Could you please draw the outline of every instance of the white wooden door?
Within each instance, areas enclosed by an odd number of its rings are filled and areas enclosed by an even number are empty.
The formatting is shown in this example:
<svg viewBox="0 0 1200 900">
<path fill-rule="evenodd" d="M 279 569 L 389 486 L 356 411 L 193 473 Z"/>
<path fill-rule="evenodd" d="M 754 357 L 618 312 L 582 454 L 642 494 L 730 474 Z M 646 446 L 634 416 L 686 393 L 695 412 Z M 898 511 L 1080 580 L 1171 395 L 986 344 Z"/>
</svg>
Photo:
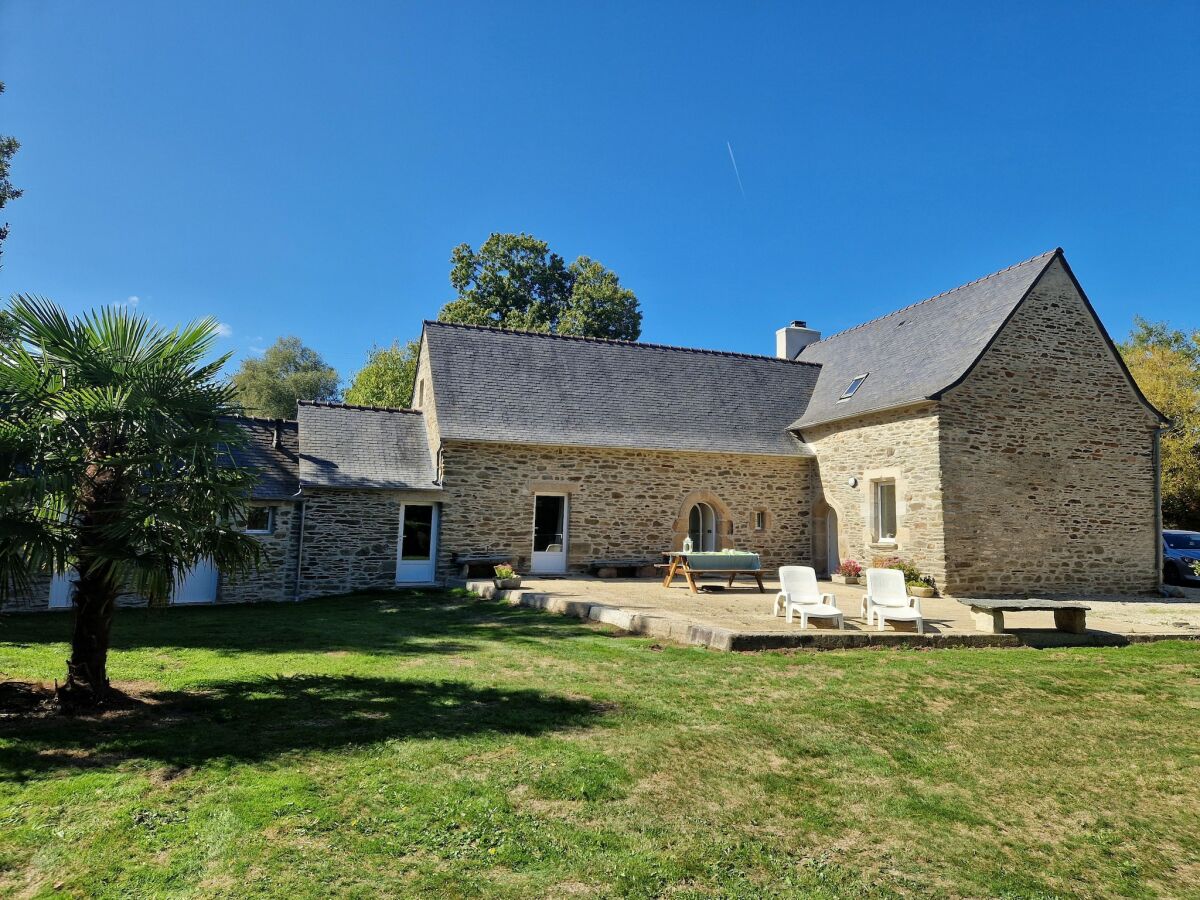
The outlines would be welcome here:
<svg viewBox="0 0 1200 900">
<path fill-rule="evenodd" d="M 216 602 L 219 576 L 218 569 L 212 561 L 206 560 L 183 572 L 176 580 L 171 593 L 169 601 L 172 605 L 182 605 L 212 603 Z"/>
<path fill-rule="evenodd" d="M 568 526 L 569 518 L 569 499 L 567 494 L 536 494 L 534 500 L 533 547 L 531 559 L 531 573 L 562 574 L 567 571 Z"/>
<path fill-rule="evenodd" d="M 397 584 L 431 584 L 435 582 L 438 511 L 435 504 L 404 503 L 401 507 L 396 578 Z"/>
</svg>

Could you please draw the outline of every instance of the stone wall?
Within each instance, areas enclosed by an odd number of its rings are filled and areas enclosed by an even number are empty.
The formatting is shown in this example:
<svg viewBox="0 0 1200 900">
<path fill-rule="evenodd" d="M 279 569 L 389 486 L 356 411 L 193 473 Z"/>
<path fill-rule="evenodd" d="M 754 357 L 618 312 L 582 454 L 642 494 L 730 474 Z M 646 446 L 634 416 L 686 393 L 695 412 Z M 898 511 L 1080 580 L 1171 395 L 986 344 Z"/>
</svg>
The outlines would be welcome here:
<svg viewBox="0 0 1200 900">
<path fill-rule="evenodd" d="M 693 503 L 706 501 L 716 510 L 720 546 L 759 551 L 765 568 L 810 563 L 811 458 L 455 442 L 446 442 L 444 449 L 444 489 L 438 574 L 445 579 L 459 575 L 451 556 L 510 554 L 525 568 L 529 566 L 535 492 L 568 493 L 568 569 L 581 572 L 594 560 L 657 560 L 660 551 L 680 547 L 687 531 L 687 515 Z M 756 532 L 753 514 L 765 511 L 766 529 Z"/>
<path fill-rule="evenodd" d="M 49 575 L 35 576 L 28 591 L 17 592 L 11 589 L 0 603 L 0 612 L 6 613 L 32 611 L 40 611 L 48 609 L 51 579 Z"/>
<path fill-rule="evenodd" d="M 940 408 L 949 592 L 961 595 L 1021 593 L 1150 591 L 1159 585 L 1160 548 L 1156 517 L 1156 470 L 1153 448 L 1154 417 L 1136 396 L 1064 268 L 1055 261 L 963 384 L 944 395 Z"/>
<path fill-rule="evenodd" d="M 222 574 L 219 580 L 217 603 L 236 603 L 274 601 L 289 601 L 295 598 L 296 572 L 299 544 L 299 504 L 292 502 L 253 501 L 248 505 L 254 507 L 274 507 L 273 529 L 270 534 L 251 535 L 262 547 L 261 565 L 258 569 L 242 576 Z"/>
<path fill-rule="evenodd" d="M 363 590 L 395 587 L 400 511 L 403 502 L 439 502 L 442 498 L 439 492 L 371 490 L 342 490 L 306 488 L 304 532 L 300 563 L 300 599 Z"/>
<path fill-rule="evenodd" d="M 938 417 L 934 403 L 919 407 L 867 415 L 804 430 L 804 438 L 817 455 L 816 476 L 821 497 L 837 516 L 839 559 L 855 559 L 866 569 L 875 557 L 897 555 L 913 561 L 925 574 L 932 575 L 940 586 L 946 579 L 946 562 L 943 538 L 943 492 L 939 462 Z M 895 545 L 873 541 L 872 480 L 891 479 L 896 482 L 897 532 Z M 848 484 L 852 477 L 857 485 Z"/>
<path fill-rule="evenodd" d="M 441 442 L 440 429 L 434 397 L 434 388 L 427 342 L 422 335 L 419 357 L 419 362 L 414 382 L 414 394 L 410 406 L 423 412 L 431 459 L 437 467 L 439 461 L 439 450 Z M 438 476 L 440 479 L 441 473 L 439 468 Z"/>
</svg>

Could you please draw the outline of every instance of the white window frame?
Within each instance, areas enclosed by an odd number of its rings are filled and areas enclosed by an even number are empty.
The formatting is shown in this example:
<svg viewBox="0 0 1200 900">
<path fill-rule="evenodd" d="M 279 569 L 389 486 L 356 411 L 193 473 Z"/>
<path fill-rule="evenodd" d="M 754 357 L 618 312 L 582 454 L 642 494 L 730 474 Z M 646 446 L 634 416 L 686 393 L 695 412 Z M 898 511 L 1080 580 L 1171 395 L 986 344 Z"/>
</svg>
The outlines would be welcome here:
<svg viewBox="0 0 1200 900">
<path fill-rule="evenodd" d="M 765 531 L 766 527 L 767 515 L 765 510 L 757 510 L 754 514 L 754 531 Z"/>
<path fill-rule="evenodd" d="M 247 526 L 243 530 L 244 534 L 257 535 L 268 535 L 273 533 L 275 521 L 275 505 L 270 505 L 263 507 L 250 507 L 250 509 L 266 509 L 268 514 L 268 519 L 266 529 L 252 529 Z M 247 523 L 250 518 L 247 514 Z"/>
<path fill-rule="evenodd" d="M 897 485 L 895 478 L 881 478 L 871 481 L 871 517 L 872 539 L 875 544 L 897 546 L 899 527 L 899 505 Z M 886 486 L 891 486 L 891 513 L 893 533 L 890 537 L 884 535 L 882 526 L 883 490 Z"/>
</svg>

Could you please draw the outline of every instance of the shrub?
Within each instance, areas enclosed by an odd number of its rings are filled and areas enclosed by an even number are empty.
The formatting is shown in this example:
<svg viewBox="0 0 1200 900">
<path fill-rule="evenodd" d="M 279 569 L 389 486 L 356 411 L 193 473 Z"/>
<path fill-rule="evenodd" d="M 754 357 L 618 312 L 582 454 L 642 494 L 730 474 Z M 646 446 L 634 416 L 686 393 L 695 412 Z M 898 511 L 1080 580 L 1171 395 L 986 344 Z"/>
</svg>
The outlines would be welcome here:
<svg viewBox="0 0 1200 900">
<path fill-rule="evenodd" d="M 936 588 L 934 580 L 931 576 L 923 575 L 917 566 L 913 563 L 900 557 L 893 556 L 891 557 L 875 557 L 872 564 L 876 568 L 895 569 L 903 572 L 906 585 L 911 586 L 927 587 Z"/>
<path fill-rule="evenodd" d="M 497 578 L 503 580 L 509 579 L 517 577 L 517 573 L 511 565 L 507 564 L 502 564 L 494 566 L 494 571 Z"/>
<path fill-rule="evenodd" d="M 857 577 L 861 576 L 863 569 L 861 565 L 852 559 L 848 559 L 841 562 L 835 573 L 847 577 Z"/>
</svg>

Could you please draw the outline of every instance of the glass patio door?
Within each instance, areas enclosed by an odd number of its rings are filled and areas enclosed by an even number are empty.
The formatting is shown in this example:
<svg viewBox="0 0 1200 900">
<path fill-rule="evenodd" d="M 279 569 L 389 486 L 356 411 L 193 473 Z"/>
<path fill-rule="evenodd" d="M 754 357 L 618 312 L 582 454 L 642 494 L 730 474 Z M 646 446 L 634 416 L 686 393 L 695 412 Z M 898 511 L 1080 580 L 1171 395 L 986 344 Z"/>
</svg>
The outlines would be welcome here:
<svg viewBox="0 0 1200 900">
<path fill-rule="evenodd" d="M 530 572 L 548 574 L 561 574 L 567 571 L 567 560 L 568 496 L 563 494 L 539 494 L 535 496 L 533 547 Z"/>
<path fill-rule="evenodd" d="M 434 504 L 404 503 L 401 508 L 396 580 L 397 584 L 431 584 L 435 582 L 437 526 L 437 510 Z"/>
</svg>

